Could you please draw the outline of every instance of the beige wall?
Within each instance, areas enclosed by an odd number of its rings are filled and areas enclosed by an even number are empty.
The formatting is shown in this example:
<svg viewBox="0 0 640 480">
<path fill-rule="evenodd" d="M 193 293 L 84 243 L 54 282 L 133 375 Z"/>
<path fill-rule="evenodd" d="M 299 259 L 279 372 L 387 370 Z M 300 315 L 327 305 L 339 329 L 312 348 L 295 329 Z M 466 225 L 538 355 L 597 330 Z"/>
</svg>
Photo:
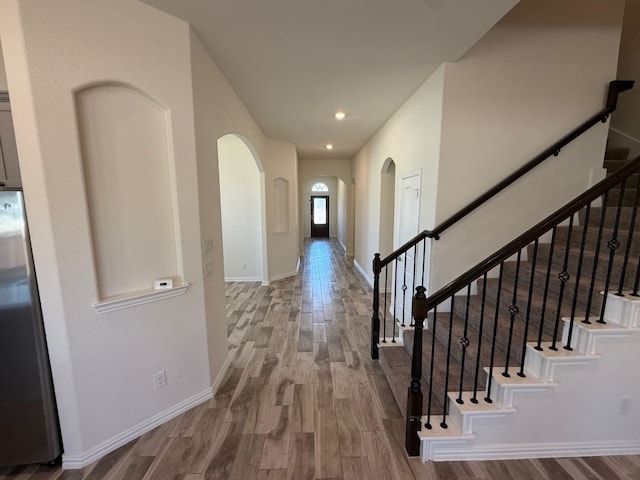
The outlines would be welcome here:
<svg viewBox="0 0 640 480">
<path fill-rule="evenodd" d="M 7 83 L 4 61 L 2 50 L 2 46 L 0 43 L 0 91 L 7 91 L 8 88 Z"/>
<path fill-rule="evenodd" d="M 229 133 L 245 136 L 265 163 L 266 177 L 285 177 L 297 193 L 296 147 L 267 139 L 187 24 L 134 0 L 114 0 L 108 4 L 95 0 L 52 0 L 44 3 L 33 0 L 0 0 L 0 36 L 4 52 L 34 251 L 65 450 L 64 465 L 77 467 L 91 461 L 188 405 L 205 399 L 223 372 L 228 351 L 224 292 L 217 145 L 217 139 Z M 191 286 L 187 294 L 100 315 L 91 306 L 98 298 L 92 241 L 73 92 L 89 85 L 108 83 L 129 85 L 166 107 L 169 129 L 167 147 L 176 195 L 172 205 L 176 220 L 176 248 L 180 273 Z M 295 215 L 288 242 L 272 241 L 271 272 L 296 272 L 298 229 Z M 165 369 L 169 385 L 154 391 L 151 375 Z M 273 202 L 266 188 L 265 215 Z"/>
<path fill-rule="evenodd" d="M 355 261 L 372 282 L 371 264 L 374 254 L 380 251 L 380 236 L 381 182 L 386 160 L 391 157 L 396 164 L 395 173 L 396 179 L 409 172 L 421 170 L 420 229 L 433 225 L 435 216 L 435 204 L 437 189 L 437 178 L 442 120 L 444 77 L 444 65 L 439 68 L 385 124 L 353 159 L 353 167 L 355 182 Z M 399 246 L 395 237 L 394 247 Z M 398 219 L 396 214 L 395 222 L 397 226 Z"/>
<path fill-rule="evenodd" d="M 443 125 L 439 172 L 436 223 L 440 223 L 604 107 L 607 84 L 615 78 L 623 1 L 586 0 L 577 11 L 573 2 L 552 0 L 521 1 L 459 61 L 446 65 Z M 442 235 L 442 239 L 433 244 L 431 281 L 435 287 L 443 285 L 579 194 L 604 175 L 602 168 L 607 126 L 599 124 L 562 151 L 558 157 L 550 159 L 496 199 Z"/>
<path fill-rule="evenodd" d="M 626 92 L 620 97 L 617 111 L 614 113 L 611 123 L 612 129 L 610 138 L 612 146 L 624 146 L 630 149 L 630 159 L 640 155 L 640 27 L 640 0 L 626 0 L 618 67 L 618 78 L 622 80 L 636 80 L 635 87 L 630 91 Z"/>
<path fill-rule="evenodd" d="M 380 189 L 380 170 L 386 158 L 391 157 L 396 163 L 396 179 L 407 172 L 419 169 L 422 175 L 419 230 L 431 229 L 547 147 L 604 106 L 607 85 L 615 76 L 623 1 L 586 0 L 577 11 L 574 2 L 567 0 L 523 0 L 457 62 L 444 64 L 391 118 L 354 158 L 354 172 L 357 186 L 356 207 L 356 260 L 367 274 L 374 253 L 379 249 Z M 536 171 L 505 195 L 503 200 L 444 234 L 441 240 L 432 244 L 430 281 L 431 291 L 452 279 L 602 177 L 602 163 L 606 132 L 606 125 L 598 125 L 546 166 Z M 539 196 L 540 184 L 545 185 L 544 195 Z"/>
<path fill-rule="evenodd" d="M 108 4 L 96 0 L 68 1 L 2 0 L 0 7 L 0 29 L 12 99 L 12 107 L 34 253 L 67 464 L 76 466 L 104 453 L 102 446 L 156 415 L 181 403 L 206 394 L 211 385 L 207 350 L 199 224 L 188 25 L 137 2 L 117 0 Z M 170 113 L 169 153 L 175 178 L 180 243 L 177 247 L 185 280 L 191 284 L 188 294 L 99 316 L 92 307 L 98 296 L 73 92 L 78 88 L 102 82 L 118 82 L 132 86 L 166 106 Z M 169 384 L 160 390 L 153 390 L 152 375 L 164 368 Z"/>
<path fill-rule="evenodd" d="M 266 155 L 265 174 L 266 196 L 265 213 L 267 221 L 267 244 L 269 264 L 269 280 L 272 281 L 294 275 L 297 270 L 298 261 L 300 254 L 298 248 L 298 237 L 299 233 L 297 196 L 298 188 L 298 163 L 297 154 L 294 144 L 268 139 L 266 143 Z M 277 177 L 289 181 L 289 197 L 290 219 L 288 231 L 278 231 L 275 215 L 275 202 L 274 181 Z"/>
</svg>

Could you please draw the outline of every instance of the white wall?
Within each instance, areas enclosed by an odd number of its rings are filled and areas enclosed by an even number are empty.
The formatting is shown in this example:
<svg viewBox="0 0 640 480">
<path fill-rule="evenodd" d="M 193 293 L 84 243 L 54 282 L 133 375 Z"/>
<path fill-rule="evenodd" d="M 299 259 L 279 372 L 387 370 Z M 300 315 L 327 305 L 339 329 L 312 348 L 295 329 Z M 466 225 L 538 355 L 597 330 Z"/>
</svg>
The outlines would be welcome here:
<svg viewBox="0 0 640 480">
<path fill-rule="evenodd" d="M 261 173 L 251 151 L 239 137 L 232 135 L 225 135 L 218 140 L 218 154 L 220 185 L 225 281 L 263 281 L 263 234 Z"/>
<path fill-rule="evenodd" d="M 75 96 L 81 145 L 86 194 L 90 219 L 98 290 L 101 299 L 152 288 L 154 279 L 173 278 L 176 285 L 183 283 L 176 247 L 180 240 L 176 236 L 178 223 L 173 210 L 176 199 L 167 135 L 170 131 L 167 124 L 168 112 L 164 107 L 135 89 L 121 85 L 106 84 L 81 90 Z"/>
<path fill-rule="evenodd" d="M 436 214 L 437 225 L 604 107 L 608 83 L 615 78 L 623 1 L 590 0 L 582 2 L 579 10 L 572 1 L 527 0 L 519 3 L 458 62 L 445 65 L 444 106 Z M 607 125 L 599 124 L 562 151 L 558 157 L 550 159 L 495 200 L 443 234 L 441 240 L 432 245 L 432 286 L 443 285 L 579 194 L 605 175 L 602 168 Z"/>
<path fill-rule="evenodd" d="M 298 163 L 300 191 L 299 202 L 300 221 L 301 225 L 299 243 L 301 250 L 303 238 L 310 236 L 309 201 L 310 189 L 313 179 L 318 177 L 319 181 L 327 177 L 333 177 L 344 182 L 346 189 L 345 196 L 346 206 L 340 206 L 341 196 L 331 200 L 331 208 L 346 208 L 346 219 L 344 229 L 344 244 L 347 256 L 353 256 L 354 222 L 348 219 L 354 214 L 354 203 L 351 197 L 354 189 L 352 170 L 352 161 L 343 159 L 300 159 Z M 340 229 L 338 221 L 338 209 L 332 215 L 331 221 L 337 221 L 330 228 L 330 235 L 340 239 Z M 335 191 L 337 195 L 337 186 Z"/>
<path fill-rule="evenodd" d="M 96 0 L 52 0 L 43 4 L 37 1 L 0 0 L 0 35 L 4 52 L 35 258 L 65 448 L 65 466 L 80 466 L 111 450 L 153 421 L 211 394 L 211 385 L 220 379 L 228 353 L 225 309 L 217 147 L 216 140 L 229 133 L 244 135 L 265 162 L 268 176 L 272 157 L 277 175 L 287 178 L 297 191 L 295 147 L 286 144 L 273 148 L 188 25 L 134 0 L 115 0 L 107 5 Z M 167 107 L 169 123 L 168 145 L 177 195 L 173 205 L 178 228 L 176 249 L 184 279 L 191 284 L 188 294 L 98 316 L 91 305 L 98 297 L 79 140 L 73 92 L 84 87 L 111 81 L 133 86 Z M 279 244 L 275 251 L 288 249 L 281 270 L 289 270 L 297 262 L 297 217 L 293 219 L 291 248 Z M 162 369 L 167 370 L 168 386 L 154 391 L 151 376 Z"/>
<path fill-rule="evenodd" d="M 379 250 L 380 214 L 380 170 L 387 157 L 393 158 L 396 164 L 396 178 L 420 168 L 422 176 L 419 230 L 431 229 L 603 107 L 608 81 L 614 80 L 623 1 L 587 0 L 578 11 L 571 1 L 523 0 L 457 62 L 442 65 L 389 120 L 354 158 L 354 176 L 357 184 L 355 258 L 367 273 L 373 256 Z M 495 209 L 445 233 L 431 251 L 431 287 L 440 286 L 483 258 L 603 176 L 602 163 L 606 132 L 606 125 L 598 125 L 578 142 L 567 148 L 545 168 L 530 175 L 532 183 L 518 191 L 513 189 Z M 530 201 L 542 185 L 546 185 L 543 200 Z M 396 234 L 394 246 L 399 246 Z"/>
<path fill-rule="evenodd" d="M 347 232 L 348 216 L 347 208 L 348 202 L 348 188 L 344 181 L 337 179 L 337 232 L 336 236 L 346 253 Z"/>
<path fill-rule="evenodd" d="M 387 158 L 392 158 L 396 164 L 396 178 L 400 178 L 405 173 L 420 169 L 422 174 L 420 214 L 420 229 L 433 225 L 435 216 L 435 206 L 442 117 L 444 78 L 444 66 L 442 66 L 421 86 L 372 138 L 354 158 L 353 167 L 355 182 L 355 260 L 364 271 L 372 275 L 370 267 L 374 254 L 380 250 L 380 195 L 382 167 Z M 396 238 L 393 246 L 398 247 Z"/>
<path fill-rule="evenodd" d="M 40 1 L 34 0 L 1 0 L 0 5 L 0 35 L 3 46 L 34 253 L 65 450 L 65 463 L 82 464 L 113 447 L 119 435 L 129 435 L 134 427 L 181 403 L 208 394 L 211 384 L 207 350 L 198 207 L 198 193 L 188 25 L 135 1 L 117 0 L 107 3 L 95 0 Z M 110 80 L 134 86 L 166 106 L 170 113 L 170 157 L 176 185 L 180 244 L 176 247 L 182 263 L 185 280 L 191 284 L 188 294 L 98 316 L 91 305 L 98 297 L 73 94 L 77 88 Z M 154 391 L 151 375 L 164 368 L 169 385 Z"/>
<path fill-rule="evenodd" d="M 265 177 L 266 195 L 267 240 L 269 260 L 269 280 L 272 281 L 291 276 L 296 274 L 299 256 L 298 241 L 299 230 L 298 221 L 298 205 L 297 201 L 298 183 L 298 166 L 297 154 L 294 144 L 268 139 L 266 143 L 266 173 Z M 274 181 L 277 177 L 289 181 L 289 230 L 280 232 L 277 227 L 278 222 L 275 216 L 275 200 Z"/>
<path fill-rule="evenodd" d="M 624 146 L 630 149 L 630 159 L 640 155 L 640 123 L 638 119 L 640 115 L 640 60 L 638 54 L 640 50 L 640 0 L 626 0 L 619 56 L 618 71 L 618 79 L 625 80 L 636 80 L 635 87 L 630 91 L 626 92 L 619 98 L 618 109 L 614 114 L 611 122 L 612 130 L 610 138 L 612 145 Z"/>
</svg>

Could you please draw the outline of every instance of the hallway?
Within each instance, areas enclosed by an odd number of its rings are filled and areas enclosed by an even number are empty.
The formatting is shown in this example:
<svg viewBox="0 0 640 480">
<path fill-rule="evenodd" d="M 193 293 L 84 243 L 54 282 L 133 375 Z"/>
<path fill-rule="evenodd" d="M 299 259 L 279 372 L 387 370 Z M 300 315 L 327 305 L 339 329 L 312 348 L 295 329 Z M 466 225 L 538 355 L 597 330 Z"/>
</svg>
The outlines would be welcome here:
<svg viewBox="0 0 640 480">
<path fill-rule="evenodd" d="M 550 459 L 479 462 L 450 462 L 422 464 L 418 458 L 407 459 L 403 451 L 404 423 L 379 365 L 369 359 L 370 290 L 344 258 L 343 250 L 335 240 L 314 240 L 306 243 L 304 261 L 297 276 L 263 287 L 258 284 L 236 283 L 227 285 L 227 310 L 229 323 L 230 367 L 214 399 L 189 411 L 112 453 L 85 469 L 64 471 L 41 466 L 0 468 L 0 480 L 101 480 L 308 479 L 534 479 L 587 479 L 638 478 L 640 474 L 639 456 L 573 459 Z"/>
</svg>

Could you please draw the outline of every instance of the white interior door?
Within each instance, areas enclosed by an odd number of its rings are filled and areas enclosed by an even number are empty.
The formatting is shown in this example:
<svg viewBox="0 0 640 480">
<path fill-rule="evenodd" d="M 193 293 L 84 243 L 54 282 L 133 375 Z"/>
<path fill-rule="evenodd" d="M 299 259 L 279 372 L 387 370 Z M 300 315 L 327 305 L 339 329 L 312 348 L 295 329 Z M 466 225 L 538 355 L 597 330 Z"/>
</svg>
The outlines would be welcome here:
<svg viewBox="0 0 640 480">
<path fill-rule="evenodd" d="M 401 177 L 400 182 L 398 221 L 398 240 L 396 244 L 399 247 L 417 235 L 419 230 L 420 180 L 420 172 L 412 172 Z M 413 247 L 399 257 L 397 261 L 396 276 L 395 280 L 396 292 L 394 296 L 396 302 L 393 306 L 396 316 L 400 322 L 409 325 L 411 321 L 411 307 L 413 292 L 415 284 L 414 277 L 414 264 L 417 259 Z M 418 251 L 418 256 L 422 253 Z"/>
</svg>

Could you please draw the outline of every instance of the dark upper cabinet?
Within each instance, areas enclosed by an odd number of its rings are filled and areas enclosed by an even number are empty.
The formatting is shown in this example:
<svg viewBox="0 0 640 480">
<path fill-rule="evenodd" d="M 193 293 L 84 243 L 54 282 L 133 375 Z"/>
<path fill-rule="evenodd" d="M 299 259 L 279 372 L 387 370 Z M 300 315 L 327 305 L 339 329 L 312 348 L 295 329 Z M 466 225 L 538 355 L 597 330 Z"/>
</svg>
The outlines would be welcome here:
<svg viewBox="0 0 640 480">
<path fill-rule="evenodd" d="M 0 187 L 18 188 L 22 186 L 21 181 L 14 131 L 11 113 L 10 104 L 4 95 L 0 97 Z"/>
</svg>

